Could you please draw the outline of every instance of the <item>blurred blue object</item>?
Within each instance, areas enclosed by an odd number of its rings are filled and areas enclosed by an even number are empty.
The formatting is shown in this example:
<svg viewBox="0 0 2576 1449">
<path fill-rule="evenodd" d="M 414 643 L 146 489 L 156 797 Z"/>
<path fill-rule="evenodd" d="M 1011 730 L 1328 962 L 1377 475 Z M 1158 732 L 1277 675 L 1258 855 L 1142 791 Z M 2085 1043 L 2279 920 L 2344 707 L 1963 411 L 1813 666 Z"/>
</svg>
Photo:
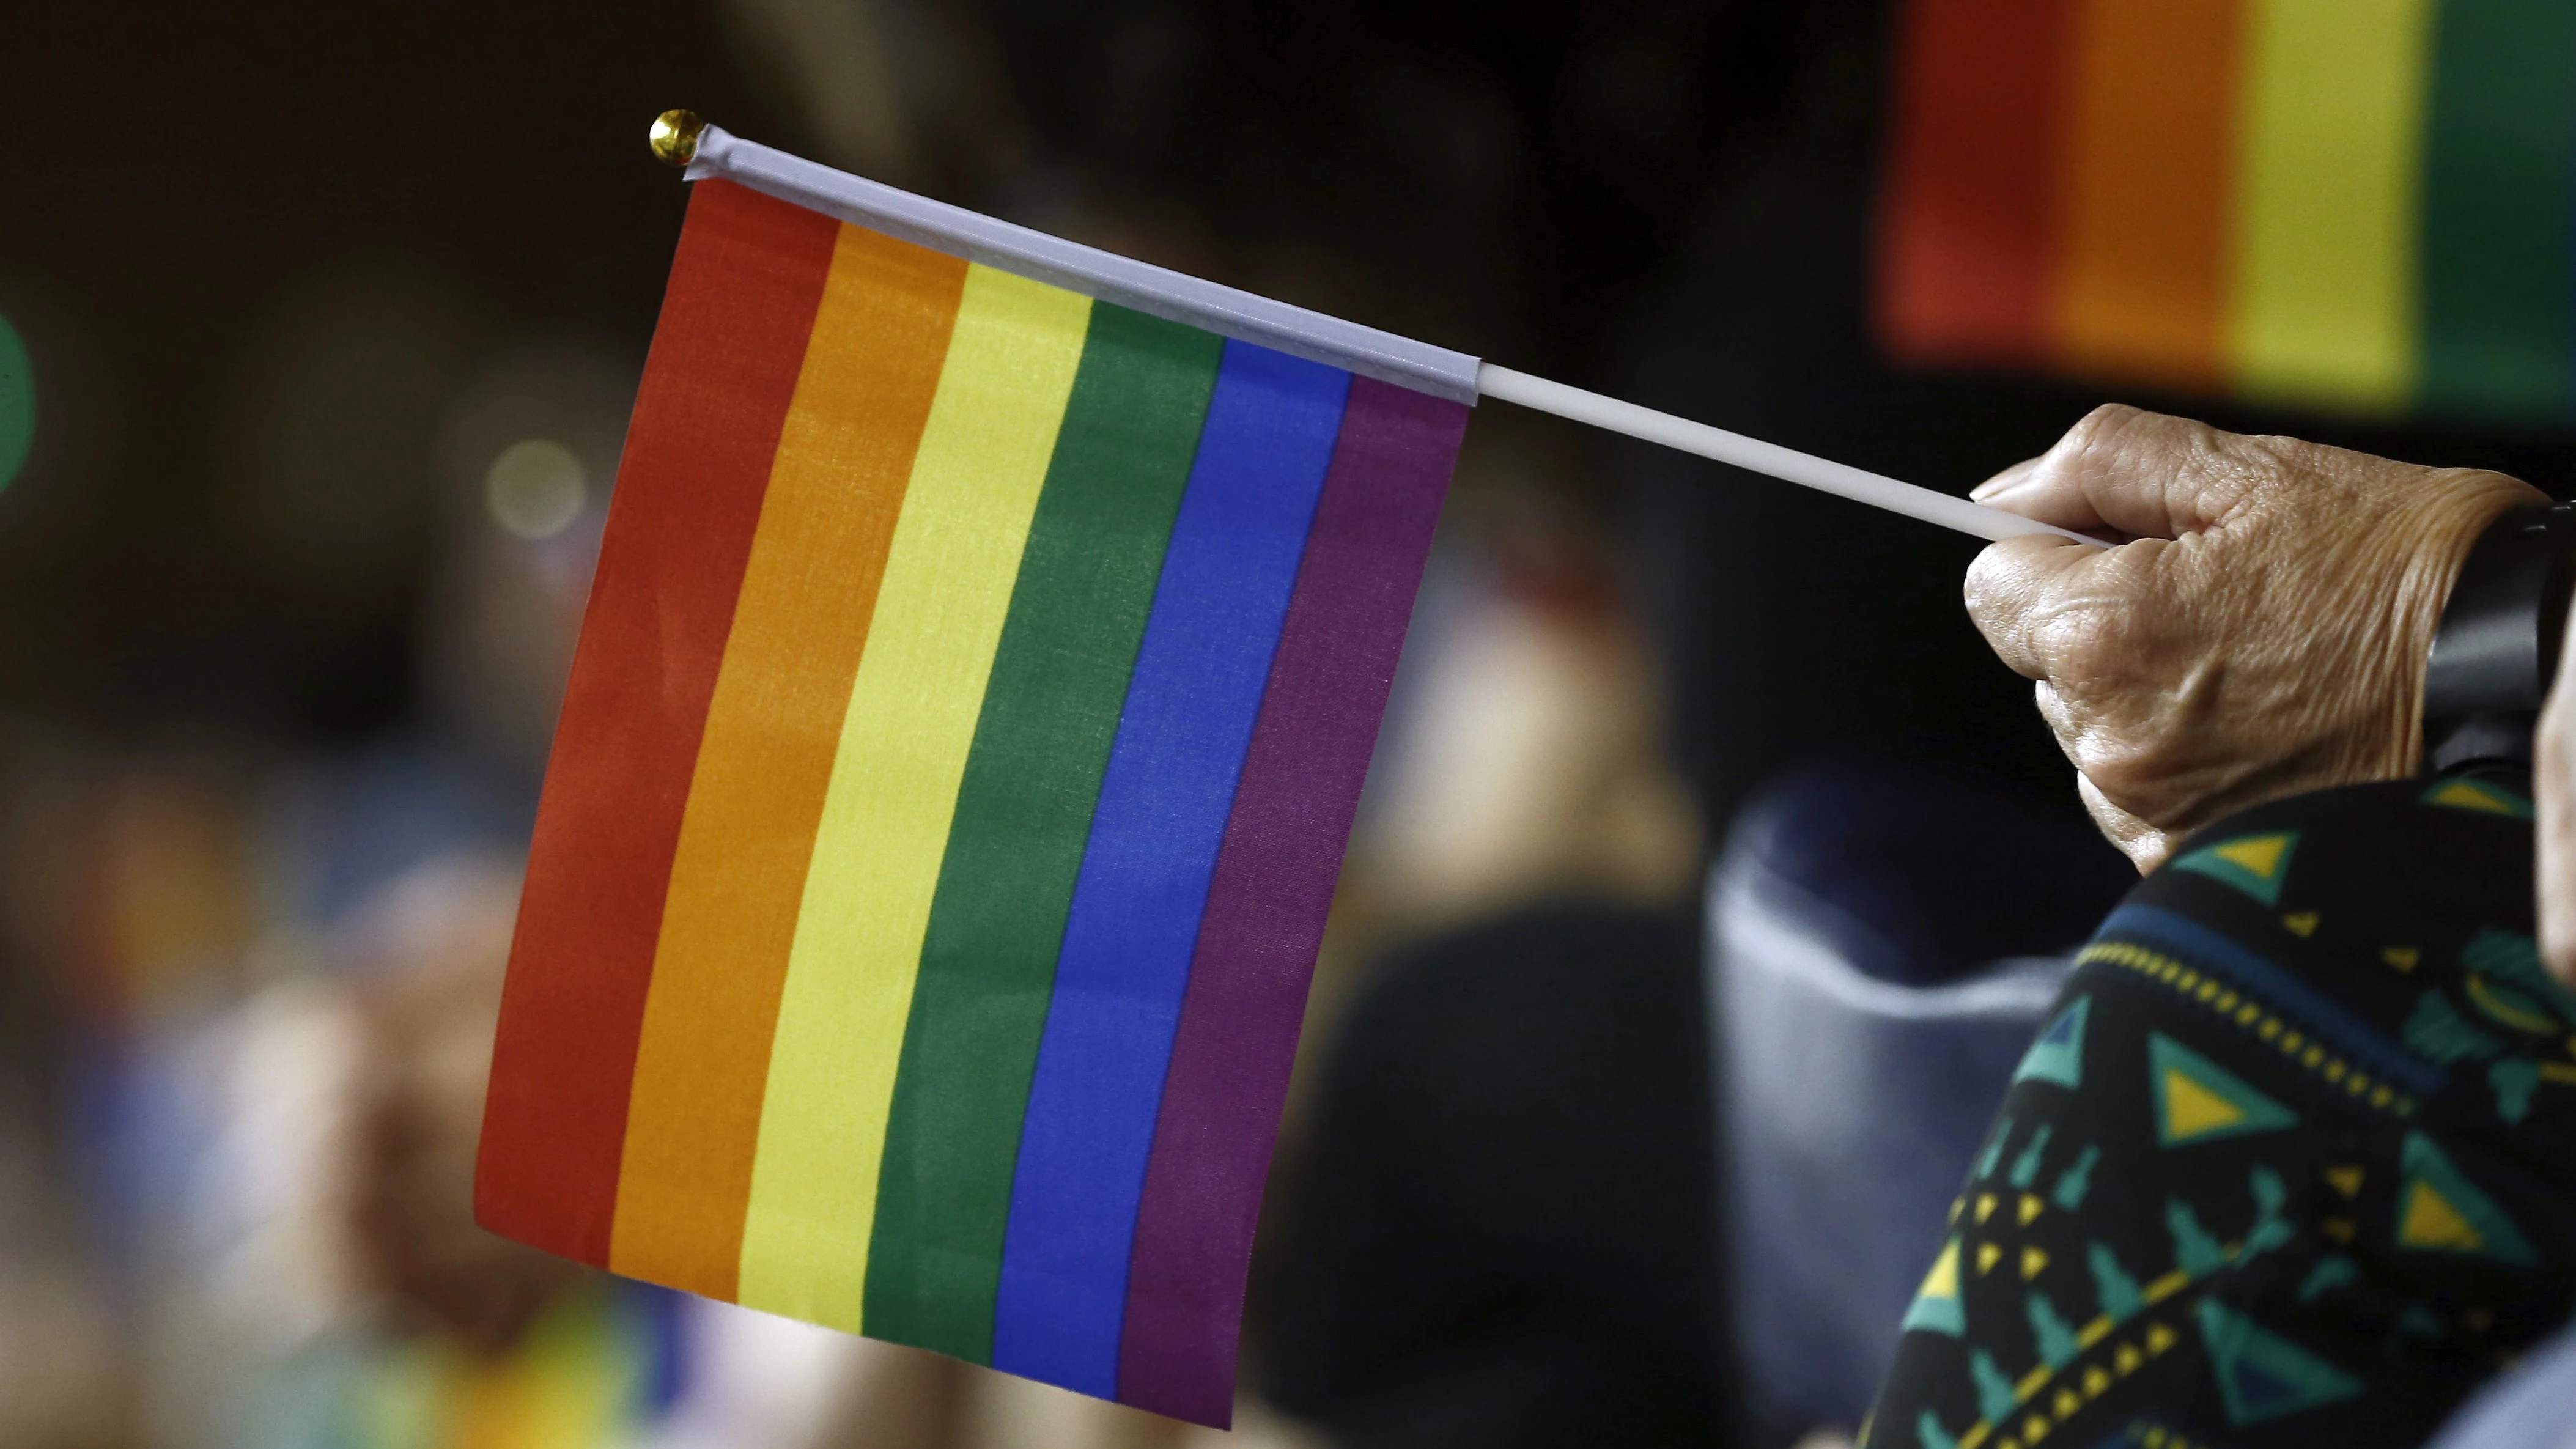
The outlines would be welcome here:
<svg viewBox="0 0 2576 1449">
<path fill-rule="evenodd" d="M 343 757 L 316 762 L 288 793 L 280 811 L 287 910 L 312 929 L 327 930 L 344 922 L 352 910 L 392 882 L 428 861 L 462 852 L 489 851 L 514 860 L 524 854 L 535 814 L 536 783 L 484 754 L 457 747 L 431 734 L 389 737 Z"/>
<path fill-rule="evenodd" d="M 1757 1438 L 1783 1442 L 1816 1425 L 1857 1425 L 1893 1357 L 1900 1319 L 1939 1244 L 1949 1205 L 2076 946 L 2137 876 L 2100 837 L 2070 821 L 2039 819 L 1970 786 L 1898 766 L 1849 760 L 1801 770 L 1763 789 L 1737 819 L 1709 885 L 1710 977 L 1722 1170 L 1722 1256 L 1737 1380 Z"/>
<path fill-rule="evenodd" d="M 2427 1449 L 2569 1449 L 2576 1444 L 2576 1330 L 2565 1330 L 2536 1349 L 2511 1372 L 2495 1380 L 2456 1415 Z"/>
</svg>

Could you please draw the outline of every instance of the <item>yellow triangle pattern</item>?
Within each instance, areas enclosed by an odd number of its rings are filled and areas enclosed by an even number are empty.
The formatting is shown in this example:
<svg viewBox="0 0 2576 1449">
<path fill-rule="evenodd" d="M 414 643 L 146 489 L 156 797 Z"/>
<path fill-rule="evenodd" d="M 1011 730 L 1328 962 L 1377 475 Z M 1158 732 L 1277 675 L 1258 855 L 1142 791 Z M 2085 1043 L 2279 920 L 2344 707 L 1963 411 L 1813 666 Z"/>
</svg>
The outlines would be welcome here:
<svg viewBox="0 0 2576 1449">
<path fill-rule="evenodd" d="M 2485 1239 L 2458 1209 L 2428 1183 L 2420 1180 L 2412 1184 L 2397 1237 L 2400 1244 L 2409 1247 L 2477 1252 L 2485 1248 Z"/>
<path fill-rule="evenodd" d="M 1959 1294 L 1959 1243 L 1954 1237 L 1944 1248 L 1927 1274 L 1917 1296 L 1938 1299 L 1956 1298 Z"/>
<path fill-rule="evenodd" d="M 2048 1255 L 2038 1247 L 2025 1245 L 2021 1250 L 2020 1273 L 2024 1281 L 2032 1280 L 2044 1270 L 2049 1260 Z"/>
<path fill-rule="evenodd" d="M 2163 1075 L 2163 1088 L 2166 1099 L 2166 1117 L 2172 1137 L 2179 1141 L 2242 1123 L 2246 1115 L 2240 1107 L 2202 1086 L 2180 1071 L 2169 1068 Z"/>
<path fill-rule="evenodd" d="M 2521 814 L 2513 804 L 2467 780 L 2457 780 L 2439 789 L 2429 797 L 2429 804 L 2514 816 Z"/>
<path fill-rule="evenodd" d="M 1977 1251 L 1977 1270 L 1981 1275 L 1989 1271 L 2002 1256 L 2003 1250 L 1999 1245 L 1989 1242 L 1979 1244 Z"/>
<path fill-rule="evenodd" d="M 2244 869 L 2260 879 L 2269 880 L 2278 869 L 2291 840 L 2289 835 L 2277 834 L 2245 838 L 2214 847 L 2210 853 Z"/>
</svg>

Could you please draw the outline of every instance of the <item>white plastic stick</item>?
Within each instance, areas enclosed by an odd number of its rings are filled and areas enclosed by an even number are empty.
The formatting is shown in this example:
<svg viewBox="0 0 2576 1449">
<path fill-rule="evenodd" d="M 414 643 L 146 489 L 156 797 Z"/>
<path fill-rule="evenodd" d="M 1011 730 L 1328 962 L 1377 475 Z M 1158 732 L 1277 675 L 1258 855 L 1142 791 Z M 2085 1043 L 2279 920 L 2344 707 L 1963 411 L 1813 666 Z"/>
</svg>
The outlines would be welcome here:
<svg viewBox="0 0 2576 1449">
<path fill-rule="evenodd" d="M 1477 382 L 1480 394 L 1782 479 L 1990 540 L 2033 534 L 2053 534 L 2084 543 L 2102 543 L 2096 539 L 1925 488 L 1485 362 L 1480 365 Z"/>
<path fill-rule="evenodd" d="M 2096 544 L 2082 535 L 1743 436 L 1507 369 L 1478 359 L 1087 247 L 822 166 L 707 126 L 697 136 L 688 178 L 724 177 L 780 199 L 1029 277 L 1236 338 L 1464 403 L 1494 397 L 1790 481 L 1991 540 L 2042 532 Z"/>
</svg>

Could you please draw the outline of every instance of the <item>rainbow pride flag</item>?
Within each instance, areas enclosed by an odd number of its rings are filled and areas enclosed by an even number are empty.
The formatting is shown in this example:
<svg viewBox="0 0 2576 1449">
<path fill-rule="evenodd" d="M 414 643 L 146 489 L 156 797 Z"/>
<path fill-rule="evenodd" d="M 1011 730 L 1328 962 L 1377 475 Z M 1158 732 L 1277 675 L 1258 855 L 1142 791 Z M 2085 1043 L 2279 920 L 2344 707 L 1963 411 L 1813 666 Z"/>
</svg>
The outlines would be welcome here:
<svg viewBox="0 0 2576 1449">
<path fill-rule="evenodd" d="M 1244 1272 L 1312 962 L 1432 531 L 1468 414 L 1466 405 L 967 261 L 718 178 L 697 181 L 635 413 L 541 808 L 502 1014 L 477 1180 L 478 1219 L 493 1231 L 636 1278 L 912 1345 L 1204 1423 L 1229 1421 Z"/>
<path fill-rule="evenodd" d="M 2576 404 L 2576 7 L 2565 0 L 1909 0 L 1903 23 L 1876 283 L 1877 329 L 1898 358 L 1922 364 L 2027 368 L 2366 412 L 2420 411 L 2514 422 L 2564 423 Z"/>
</svg>

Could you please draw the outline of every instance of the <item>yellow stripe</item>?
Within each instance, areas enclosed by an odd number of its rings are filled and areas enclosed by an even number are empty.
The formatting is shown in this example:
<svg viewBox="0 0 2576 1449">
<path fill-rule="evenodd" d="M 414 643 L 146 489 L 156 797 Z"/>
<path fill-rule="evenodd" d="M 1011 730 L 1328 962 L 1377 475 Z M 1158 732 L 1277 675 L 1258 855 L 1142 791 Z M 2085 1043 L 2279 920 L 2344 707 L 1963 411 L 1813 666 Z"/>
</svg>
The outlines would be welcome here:
<svg viewBox="0 0 2576 1449">
<path fill-rule="evenodd" d="M 2418 210 L 2433 0 L 2256 0 L 2247 36 L 2235 194 L 2232 356 L 2240 386 L 2252 394 L 2372 410 L 2403 406 L 2417 384 Z"/>
<path fill-rule="evenodd" d="M 924 932 L 961 778 L 1029 526 L 1084 344 L 1089 299 L 976 266 L 969 272 L 944 367 L 912 471 L 826 793 L 773 1041 L 741 1254 L 739 1303 L 857 1331 L 887 1115 Z"/>
</svg>

